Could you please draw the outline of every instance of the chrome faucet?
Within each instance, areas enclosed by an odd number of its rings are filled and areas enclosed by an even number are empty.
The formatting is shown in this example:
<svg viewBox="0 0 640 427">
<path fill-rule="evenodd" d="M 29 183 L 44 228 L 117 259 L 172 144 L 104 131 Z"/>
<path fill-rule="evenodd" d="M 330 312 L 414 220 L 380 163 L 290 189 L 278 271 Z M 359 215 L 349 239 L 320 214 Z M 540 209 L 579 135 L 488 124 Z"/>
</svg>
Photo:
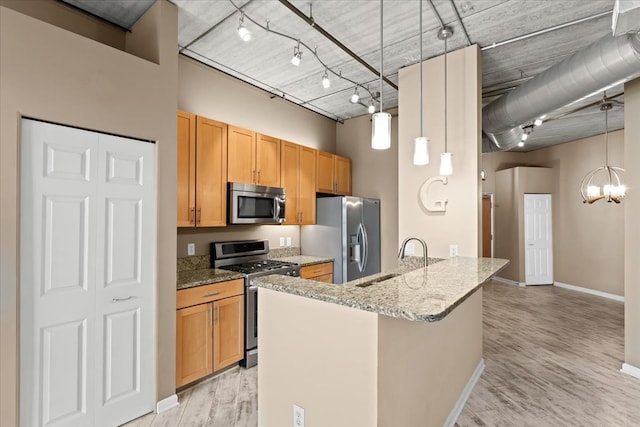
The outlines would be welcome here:
<svg viewBox="0 0 640 427">
<path fill-rule="evenodd" d="M 404 259 L 405 255 L 405 249 L 408 242 L 412 240 L 416 240 L 417 241 L 422 245 L 423 249 L 423 259 L 424 265 L 426 268 L 428 259 L 427 252 L 427 246 L 426 242 L 422 239 L 417 237 L 408 237 L 402 242 L 401 247 L 398 256 L 399 259 Z"/>
</svg>

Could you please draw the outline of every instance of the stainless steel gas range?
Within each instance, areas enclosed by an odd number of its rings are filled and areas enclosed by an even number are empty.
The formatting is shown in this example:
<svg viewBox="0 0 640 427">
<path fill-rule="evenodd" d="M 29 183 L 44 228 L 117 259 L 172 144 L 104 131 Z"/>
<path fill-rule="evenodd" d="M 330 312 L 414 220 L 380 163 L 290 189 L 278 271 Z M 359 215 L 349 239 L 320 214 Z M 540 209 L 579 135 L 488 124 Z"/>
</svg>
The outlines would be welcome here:
<svg viewBox="0 0 640 427">
<path fill-rule="evenodd" d="M 245 358 L 240 362 L 242 366 L 251 367 L 257 365 L 258 351 L 257 345 L 258 329 L 257 303 L 258 293 L 257 285 L 251 285 L 251 279 L 261 276 L 273 274 L 280 274 L 298 277 L 300 273 L 300 267 L 296 264 L 268 259 L 269 247 L 268 240 L 247 240 L 241 241 L 211 242 L 211 267 L 242 273 L 245 277 Z"/>
</svg>

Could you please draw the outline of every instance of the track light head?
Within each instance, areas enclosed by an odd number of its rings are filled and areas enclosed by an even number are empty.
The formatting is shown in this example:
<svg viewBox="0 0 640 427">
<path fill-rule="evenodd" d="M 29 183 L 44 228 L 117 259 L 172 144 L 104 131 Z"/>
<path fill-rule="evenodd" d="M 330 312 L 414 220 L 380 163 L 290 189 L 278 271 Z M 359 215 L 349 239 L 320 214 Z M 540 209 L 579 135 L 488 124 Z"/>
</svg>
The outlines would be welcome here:
<svg viewBox="0 0 640 427">
<path fill-rule="evenodd" d="M 356 85 L 354 93 L 351 95 L 350 102 L 355 104 L 358 103 L 359 99 L 358 89 Z"/>
<path fill-rule="evenodd" d="M 294 46 L 294 52 L 291 62 L 294 66 L 299 66 L 301 59 L 302 52 L 301 52 L 299 44 L 296 46 Z"/>
<path fill-rule="evenodd" d="M 242 14 L 240 18 L 238 28 L 237 30 L 240 37 L 244 42 L 247 42 L 251 40 L 251 35 L 250 31 L 246 28 L 243 21 L 244 19 L 244 14 Z"/>
<path fill-rule="evenodd" d="M 331 82 L 328 76 L 328 72 L 325 68 L 325 71 L 322 78 L 322 86 L 326 89 L 330 88 Z"/>
<path fill-rule="evenodd" d="M 539 118 L 535 120 L 534 123 L 535 126 L 541 126 L 539 125 L 543 124 L 543 120 L 540 118 Z"/>
<path fill-rule="evenodd" d="M 373 99 L 371 99 L 368 106 L 368 113 L 371 114 L 375 113 L 375 107 Z"/>
<path fill-rule="evenodd" d="M 517 145 L 519 147 L 524 147 L 525 143 L 524 141 L 520 141 Z"/>
</svg>

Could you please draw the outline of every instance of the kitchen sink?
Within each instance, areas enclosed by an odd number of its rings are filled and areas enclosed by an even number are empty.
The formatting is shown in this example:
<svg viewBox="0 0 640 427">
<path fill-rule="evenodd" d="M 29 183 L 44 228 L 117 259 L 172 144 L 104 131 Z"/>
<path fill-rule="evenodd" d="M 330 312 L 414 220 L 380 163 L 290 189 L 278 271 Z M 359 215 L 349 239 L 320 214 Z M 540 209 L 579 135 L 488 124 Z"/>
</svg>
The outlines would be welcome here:
<svg viewBox="0 0 640 427">
<path fill-rule="evenodd" d="M 389 274 L 386 274 L 375 278 L 355 285 L 357 287 L 367 287 L 372 285 L 381 283 L 388 280 L 398 276 L 402 274 L 399 273 L 393 273 Z"/>
</svg>

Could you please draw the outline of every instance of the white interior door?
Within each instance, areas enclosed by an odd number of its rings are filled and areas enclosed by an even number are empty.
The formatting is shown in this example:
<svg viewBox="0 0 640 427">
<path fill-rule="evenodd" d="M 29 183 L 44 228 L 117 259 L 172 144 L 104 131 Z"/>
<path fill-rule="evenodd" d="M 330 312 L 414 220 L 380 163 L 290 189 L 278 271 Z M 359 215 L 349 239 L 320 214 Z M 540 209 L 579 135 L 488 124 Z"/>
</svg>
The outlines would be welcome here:
<svg viewBox="0 0 640 427">
<path fill-rule="evenodd" d="M 153 144 L 30 120 L 23 120 L 21 154 L 20 306 L 21 326 L 20 338 L 21 370 L 20 416 L 22 426 L 87 426 L 118 425 L 152 410 L 154 399 L 154 269 L 155 203 L 154 178 L 155 148 Z"/>
<path fill-rule="evenodd" d="M 524 219 L 525 241 L 525 285 L 532 285 L 553 284 L 553 259 L 552 224 L 552 215 L 551 194 L 524 194 L 525 214 Z"/>
</svg>

